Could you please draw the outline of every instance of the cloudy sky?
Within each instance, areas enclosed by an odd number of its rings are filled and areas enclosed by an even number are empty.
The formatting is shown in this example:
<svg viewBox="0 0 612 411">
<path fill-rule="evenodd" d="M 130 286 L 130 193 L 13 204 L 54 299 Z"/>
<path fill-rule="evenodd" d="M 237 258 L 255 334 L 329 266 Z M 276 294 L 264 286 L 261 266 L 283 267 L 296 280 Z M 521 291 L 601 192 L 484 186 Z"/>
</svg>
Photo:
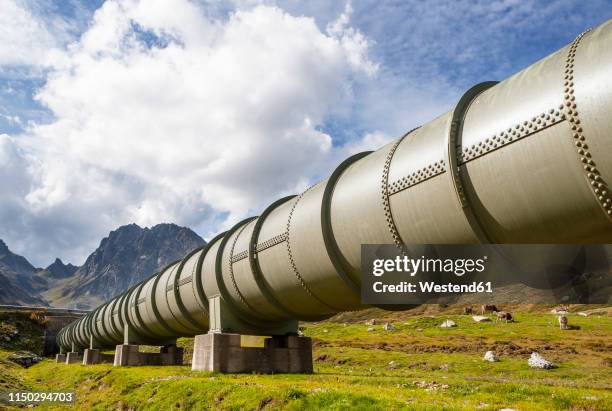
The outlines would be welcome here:
<svg viewBox="0 0 612 411">
<path fill-rule="evenodd" d="M 247 215 L 255 214 L 280 195 L 298 192 L 325 175 L 348 154 L 379 146 L 452 107 L 463 91 L 479 81 L 502 79 L 567 44 L 581 31 L 612 17 L 612 4 L 607 0 L 505 1 L 294 1 L 189 1 L 185 0 L 107 1 L 34 1 L 0 0 L 0 239 L 39 266 L 47 266 L 56 256 L 79 265 L 109 231 L 128 222 L 148 227 L 164 221 L 185 225 L 207 238 Z"/>
</svg>

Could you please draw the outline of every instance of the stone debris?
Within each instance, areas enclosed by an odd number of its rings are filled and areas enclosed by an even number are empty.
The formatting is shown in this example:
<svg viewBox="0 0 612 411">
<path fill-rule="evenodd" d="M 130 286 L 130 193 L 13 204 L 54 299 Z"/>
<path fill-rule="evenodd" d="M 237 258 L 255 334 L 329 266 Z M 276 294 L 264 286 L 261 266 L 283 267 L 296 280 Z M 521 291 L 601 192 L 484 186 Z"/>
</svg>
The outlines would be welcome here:
<svg viewBox="0 0 612 411">
<path fill-rule="evenodd" d="M 395 361 L 390 361 L 388 364 L 388 365 L 390 369 L 394 369 L 398 368 L 399 364 Z"/>
<path fill-rule="evenodd" d="M 492 362 L 496 362 L 500 360 L 498 358 L 493 351 L 487 351 L 484 356 L 483 359 L 486 361 Z"/>
<path fill-rule="evenodd" d="M 442 328 L 450 328 L 455 327 L 457 326 L 455 322 L 449 319 L 447 319 L 439 326 Z"/>
<path fill-rule="evenodd" d="M 449 384 L 440 384 L 434 381 L 430 382 L 424 381 L 414 381 L 413 384 L 418 387 L 420 388 L 424 388 L 428 391 L 436 391 L 440 389 L 445 390 L 449 388 Z"/>
<path fill-rule="evenodd" d="M 375 329 L 374 327 L 373 327 L 368 327 L 367 331 L 371 332 L 376 330 Z"/>
<path fill-rule="evenodd" d="M 9 360 L 26 368 L 27 368 L 41 361 L 42 361 L 42 357 L 41 357 L 34 353 L 26 351 L 19 351 L 12 354 L 8 357 Z"/>
<path fill-rule="evenodd" d="M 533 368 L 552 369 L 557 367 L 556 365 L 542 357 L 539 353 L 533 351 L 528 361 L 529 366 Z"/>
<path fill-rule="evenodd" d="M 588 317 L 589 314 L 585 312 L 578 312 L 577 314 L 584 317 Z"/>
<path fill-rule="evenodd" d="M 489 317 L 480 315 L 471 316 L 475 322 L 488 322 L 492 320 Z"/>
<path fill-rule="evenodd" d="M 385 323 L 383 326 L 383 329 L 386 331 L 395 331 L 396 329 L 396 328 L 393 324 L 389 323 Z"/>
</svg>

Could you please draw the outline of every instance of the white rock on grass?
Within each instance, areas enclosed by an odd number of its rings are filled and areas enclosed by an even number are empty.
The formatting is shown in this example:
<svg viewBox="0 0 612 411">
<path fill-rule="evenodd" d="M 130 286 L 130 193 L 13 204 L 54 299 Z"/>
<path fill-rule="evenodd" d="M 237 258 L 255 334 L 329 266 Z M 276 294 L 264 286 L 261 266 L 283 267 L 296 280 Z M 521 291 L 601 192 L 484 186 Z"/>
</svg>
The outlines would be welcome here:
<svg viewBox="0 0 612 411">
<path fill-rule="evenodd" d="M 477 315 L 472 317 L 475 322 L 487 322 L 492 320 L 490 318 L 486 316 Z"/>
<path fill-rule="evenodd" d="M 484 356 L 483 359 L 486 361 L 492 362 L 496 362 L 500 360 L 498 358 L 493 351 L 487 351 Z"/>
<path fill-rule="evenodd" d="M 557 367 L 556 365 L 542 357 L 539 353 L 533 351 L 528 361 L 529 366 L 533 368 L 551 369 Z"/>
<path fill-rule="evenodd" d="M 383 329 L 386 331 L 392 331 L 396 330 L 396 327 L 392 324 L 390 323 L 386 323 L 383 325 Z"/>
<path fill-rule="evenodd" d="M 447 319 L 439 326 L 442 328 L 449 328 L 456 327 L 457 325 L 455 322 L 449 319 Z"/>
<path fill-rule="evenodd" d="M 375 330 L 374 327 L 368 327 L 367 331 L 371 332 Z"/>
</svg>

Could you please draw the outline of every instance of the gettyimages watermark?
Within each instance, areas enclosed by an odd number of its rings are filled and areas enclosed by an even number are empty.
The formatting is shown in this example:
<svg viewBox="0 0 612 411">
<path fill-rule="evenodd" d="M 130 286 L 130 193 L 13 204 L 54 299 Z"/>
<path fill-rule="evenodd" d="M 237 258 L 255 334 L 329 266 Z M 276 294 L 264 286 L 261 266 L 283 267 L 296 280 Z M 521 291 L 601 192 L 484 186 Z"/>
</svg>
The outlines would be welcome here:
<svg viewBox="0 0 612 411">
<path fill-rule="evenodd" d="M 362 245 L 361 294 L 363 304 L 411 304 L 464 302 L 469 303 L 580 303 L 603 304 L 612 302 L 612 244 L 519 244 L 405 245 L 401 249 L 394 245 Z"/>
</svg>

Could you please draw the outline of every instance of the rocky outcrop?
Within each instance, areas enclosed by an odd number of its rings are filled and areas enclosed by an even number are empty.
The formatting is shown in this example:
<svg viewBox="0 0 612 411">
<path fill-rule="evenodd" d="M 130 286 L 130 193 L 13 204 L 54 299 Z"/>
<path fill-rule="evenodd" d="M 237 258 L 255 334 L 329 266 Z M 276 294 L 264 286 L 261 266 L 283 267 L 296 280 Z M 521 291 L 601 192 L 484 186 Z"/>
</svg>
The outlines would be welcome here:
<svg viewBox="0 0 612 411">
<path fill-rule="evenodd" d="M 97 249 L 88 257 L 84 264 L 67 280 L 58 294 L 63 306 L 73 305 L 82 308 L 89 308 L 118 294 L 134 284 L 143 280 L 169 264 L 183 257 L 189 252 L 205 243 L 203 239 L 190 229 L 172 224 L 160 224 L 150 228 L 142 228 L 135 224 L 119 227 L 119 228 L 109 233 L 108 237 L 104 238 Z"/>
</svg>

